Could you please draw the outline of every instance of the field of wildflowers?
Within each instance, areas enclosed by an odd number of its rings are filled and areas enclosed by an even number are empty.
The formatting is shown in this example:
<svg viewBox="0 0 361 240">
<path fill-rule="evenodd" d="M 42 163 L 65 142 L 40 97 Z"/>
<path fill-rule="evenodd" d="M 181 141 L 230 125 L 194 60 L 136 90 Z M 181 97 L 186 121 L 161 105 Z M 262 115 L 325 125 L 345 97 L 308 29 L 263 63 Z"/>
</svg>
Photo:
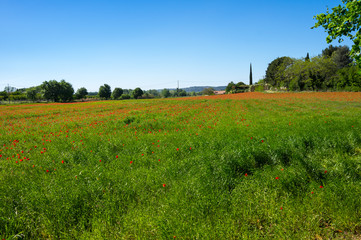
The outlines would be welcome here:
<svg viewBox="0 0 361 240">
<path fill-rule="evenodd" d="M 32 104 L 0 106 L 0 239 L 228 239 L 290 239 L 353 238 L 361 235 L 361 93 L 307 93 L 279 94 L 246 93 L 230 95 L 169 99 L 91 102 L 62 104 Z"/>
</svg>

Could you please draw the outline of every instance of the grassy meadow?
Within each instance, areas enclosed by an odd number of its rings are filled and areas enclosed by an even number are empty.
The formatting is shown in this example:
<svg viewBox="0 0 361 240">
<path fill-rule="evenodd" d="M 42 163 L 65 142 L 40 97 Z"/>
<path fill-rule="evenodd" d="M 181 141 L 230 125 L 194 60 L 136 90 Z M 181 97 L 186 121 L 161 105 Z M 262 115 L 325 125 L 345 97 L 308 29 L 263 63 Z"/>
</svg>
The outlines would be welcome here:
<svg viewBox="0 0 361 240">
<path fill-rule="evenodd" d="M 227 239 L 351 239 L 361 237 L 361 93 L 305 93 L 281 94 L 245 93 L 231 95 L 187 98 L 91 102 L 64 104 L 31 104 L 0 106 L 0 239 Z"/>
</svg>

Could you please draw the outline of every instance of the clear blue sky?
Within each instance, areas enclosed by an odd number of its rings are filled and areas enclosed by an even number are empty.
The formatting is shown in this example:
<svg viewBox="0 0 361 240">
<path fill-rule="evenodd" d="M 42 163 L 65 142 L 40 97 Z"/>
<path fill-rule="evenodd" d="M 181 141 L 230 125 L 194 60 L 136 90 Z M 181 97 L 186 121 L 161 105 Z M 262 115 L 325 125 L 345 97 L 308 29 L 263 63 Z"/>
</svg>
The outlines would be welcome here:
<svg viewBox="0 0 361 240">
<path fill-rule="evenodd" d="M 90 91 L 98 91 L 100 85 L 107 83 L 112 87 L 152 89 L 175 88 L 179 79 L 180 88 L 192 86 L 219 86 L 226 85 L 231 81 L 249 83 L 249 64 L 253 64 L 253 82 L 262 78 L 269 63 L 277 57 L 286 56 L 298 58 L 305 57 L 308 51 L 311 57 L 319 54 L 328 46 L 325 40 L 327 35 L 322 28 L 310 29 L 315 24 L 314 15 L 326 12 L 327 6 L 332 7 L 341 4 L 341 0 L 305 0 L 301 1 L 277 0 L 273 1 L 265 0 L 253 1 L 231 0 L 69 0 L 0 0 L 0 91 L 8 84 L 18 88 L 40 85 L 43 81 L 64 79 L 72 84 L 75 91 L 81 87 L 85 87 Z M 340 45 L 336 40 L 332 45 Z M 344 44 L 351 46 L 349 41 Z"/>
</svg>

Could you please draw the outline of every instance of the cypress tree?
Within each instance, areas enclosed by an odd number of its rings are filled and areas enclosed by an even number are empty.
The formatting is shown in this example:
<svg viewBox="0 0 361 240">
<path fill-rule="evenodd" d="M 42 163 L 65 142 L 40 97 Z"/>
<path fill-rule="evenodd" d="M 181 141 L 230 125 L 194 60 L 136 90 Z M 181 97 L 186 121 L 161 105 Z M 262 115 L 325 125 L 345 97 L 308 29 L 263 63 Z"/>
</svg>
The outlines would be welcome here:
<svg viewBox="0 0 361 240">
<path fill-rule="evenodd" d="M 248 85 L 252 85 L 253 84 L 252 73 L 252 64 L 250 64 L 250 74 L 249 78 L 250 80 L 250 84 Z"/>
<path fill-rule="evenodd" d="M 309 63 L 310 59 L 309 54 L 308 52 L 305 59 L 305 61 L 308 61 Z"/>
</svg>

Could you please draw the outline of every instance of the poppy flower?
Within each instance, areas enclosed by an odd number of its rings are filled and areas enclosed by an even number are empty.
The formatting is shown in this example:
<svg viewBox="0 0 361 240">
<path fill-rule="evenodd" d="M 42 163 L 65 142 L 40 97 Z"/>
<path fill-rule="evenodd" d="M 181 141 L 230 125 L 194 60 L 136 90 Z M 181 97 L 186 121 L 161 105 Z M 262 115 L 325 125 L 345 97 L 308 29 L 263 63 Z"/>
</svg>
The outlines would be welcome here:
<svg viewBox="0 0 361 240">
<path fill-rule="evenodd" d="M 320 188 L 323 188 L 322 184 L 321 186 L 320 184 Z"/>
<path fill-rule="evenodd" d="M 163 184 L 163 187 L 166 187 L 166 184 Z"/>
<path fill-rule="evenodd" d="M 134 161 L 130 161 L 130 164 L 134 163 L 132 162 Z"/>
<path fill-rule="evenodd" d="M 247 177 L 248 175 L 246 172 L 244 176 Z"/>
<path fill-rule="evenodd" d="M 280 180 L 279 179 L 278 175 L 277 177 L 275 177 L 276 180 Z"/>
</svg>

